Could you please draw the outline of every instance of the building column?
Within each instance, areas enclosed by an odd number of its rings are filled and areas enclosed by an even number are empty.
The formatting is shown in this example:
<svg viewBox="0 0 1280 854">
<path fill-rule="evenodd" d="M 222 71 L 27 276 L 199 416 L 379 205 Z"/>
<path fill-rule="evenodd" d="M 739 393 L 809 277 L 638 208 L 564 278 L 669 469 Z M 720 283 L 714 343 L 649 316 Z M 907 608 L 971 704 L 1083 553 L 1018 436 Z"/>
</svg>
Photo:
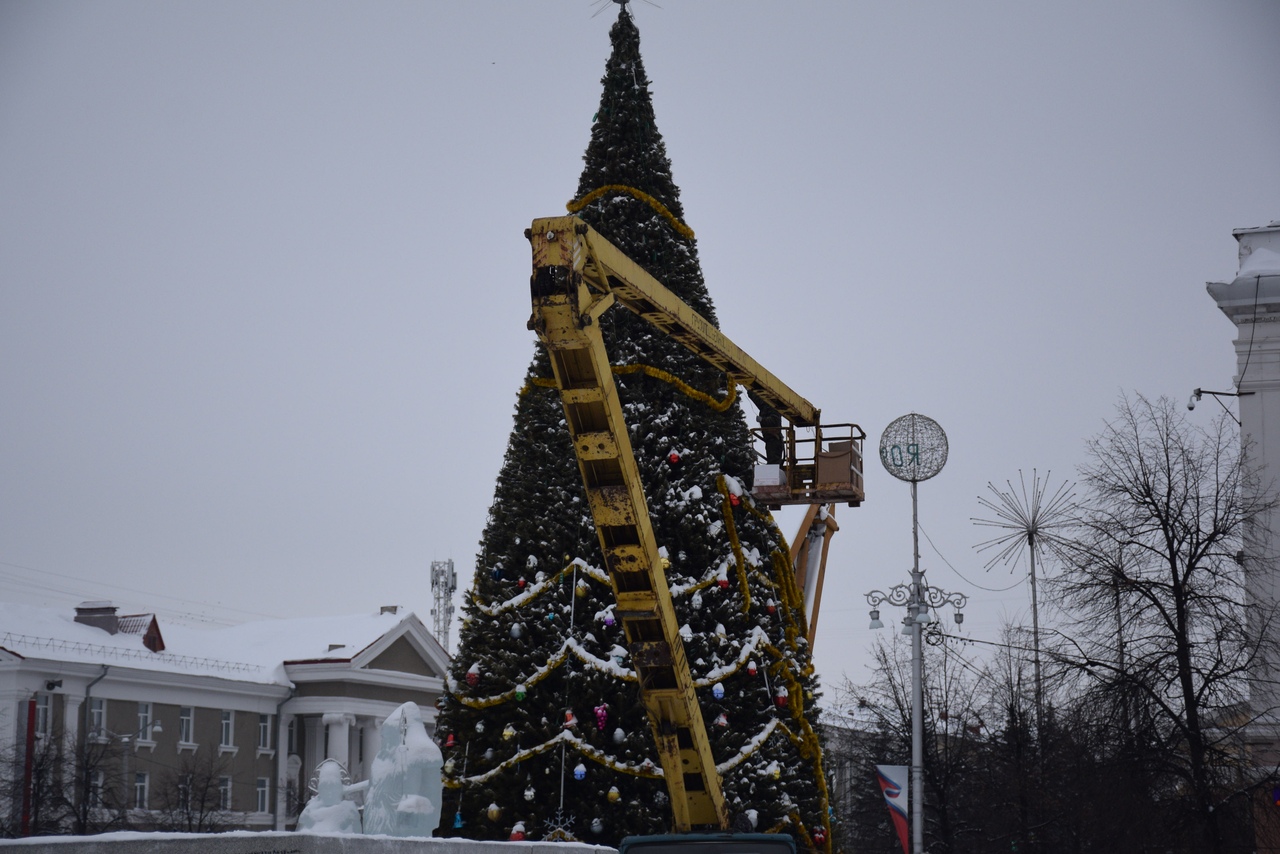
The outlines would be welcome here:
<svg viewBox="0 0 1280 854">
<path fill-rule="evenodd" d="M 350 769 L 351 765 L 350 756 L 350 729 L 354 722 L 354 716 L 346 713 L 325 713 L 322 719 L 328 733 L 328 749 L 326 753 L 326 758 L 334 759 L 341 763 L 344 769 Z"/>
<path fill-rule="evenodd" d="M 282 713 L 277 716 L 276 751 L 276 772 L 275 811 L 273 829 L 279 831 L 285 830 L 287 821 L 287 796 L 289 780 L 288 771 L 289 744 L 288 739 L 288 726 L 295 716 Z"/>
<path fill-rule="evenodd" d="M 29 690 L 18 689 L 15 683 L 10 682 L 14 689 L 0 692 L 0 745 L 7 747 L 17 744 L 21 741 L 21 729 L 19 722 L 22 717 L 22 710 L 32 694 Z"/>
<path fill-rule="evenodd" d="M 1234 382 L 1239 398 L 1242 445 L 1248 452 L 1246 464 L 1258 471 L 1263 489 L 1280 482 L 1280 220 L 1260 228 L 1238 229 L 1232 232 L 1239 244 L 1239 272 L 1233 281 L 1207 284 L 1209 293 L 1226 316 L 1236 325 L 1237 372 Z M 1280 692 L 1276 680 L 1280 675 L 1280 626 L 1274 616 L 1280 606 L 1280 576 L 1275 558 L 1280 552 L 1280 508 L 1260 518 L 1245 533 L 1243 568 L 1246 588 L 1248 629 L 1260 644 L 1259 654 L 1249 673 L 1250 703 L 1254 714 L 1262 716 L 1250 739 L 1275 747 L 1280 738 Z"/>
<path fill-rule="evenodd" d="M 62 758 L 64 781 L 74 781 L 76 777 L 78 761 L 77 753 L 81 750 L 79 738 L 81 720 L 83 713 L 83 697 L 67 693 L 62 695 L 63 701 L 63 710 L 64 752 Z M 82 796 L 82 792 L 77 792 L 73 800 L 77 801 Z"/>
<path fill-rule="evenodd" d="M 363 761 L 361 770 L 362 778 L 366 780 L 371 779 L 372 766 L 381 746 L 380 730 L 382 721 L 376 717 L 364 719 L 363 736 Z"/>
<path fill-rule="evenodd" d="M 305 736 L 302 772 L 302 778 L 303 791 L 306 791 L 306 787 L 321 761 L 325 758 L 325 731 L 320 716 L 309 715 L 302 718 Z"/>
</svg>

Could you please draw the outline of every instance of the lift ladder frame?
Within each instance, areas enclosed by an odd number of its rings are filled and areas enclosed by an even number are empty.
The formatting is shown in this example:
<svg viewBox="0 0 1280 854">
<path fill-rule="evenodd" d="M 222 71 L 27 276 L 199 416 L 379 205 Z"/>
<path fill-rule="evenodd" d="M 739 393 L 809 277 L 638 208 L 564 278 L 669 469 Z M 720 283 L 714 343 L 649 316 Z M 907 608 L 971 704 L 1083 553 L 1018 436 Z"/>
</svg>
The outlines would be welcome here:
<svg viewBox="0 0 1280 854">
<path fill-rule="evenodd" d="M 665 572 L 667 562 L 659 552 L 620 400 L 598 320 L 615 302 L 631 310 L 726 374 L 728 381 L 748 388 L 794 425 L 819 427 L 820 411 L 762 367 L 711 324 L 581 219 L 566 216 L 537 219 L 526 233 L 532 247 L 531 316 L 528 324 L 546 347 L 608 573 L 616 599 L 616 615 L 625 634 L 672 803 L 676 831 L 729 828 L 729 815 L 683 645 Z"/>
</svg>

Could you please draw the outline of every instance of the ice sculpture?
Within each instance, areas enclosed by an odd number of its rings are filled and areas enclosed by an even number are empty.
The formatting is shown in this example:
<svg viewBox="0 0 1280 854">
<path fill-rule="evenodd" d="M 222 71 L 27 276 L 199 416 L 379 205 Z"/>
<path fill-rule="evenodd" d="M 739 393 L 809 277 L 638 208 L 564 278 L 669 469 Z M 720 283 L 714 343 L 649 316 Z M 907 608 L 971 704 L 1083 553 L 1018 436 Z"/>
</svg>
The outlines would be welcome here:
<svg viewBox="0 0 1280 854">
<path fill-rule="evenodd" d="M 316 793 L 308 802 L 297 820 L 297 830 L 312 833 L 361 833 L 361 820 L 358 808 L 354 802 L 344 799 L 344 769 L 336 760 L 327 759 L 318 766 L 316 774 Z"/>
<path fill-rule="evenodd" d="M 364 833 L 404 837 L 414 836 L 429 837 L 439 824 L 442 795 L 442 753 L 427 734 L 420 708 L 409 701 L 397 709 L 380 725 L 381 746 L 372 766 L 364 811 Z"/>
</svg>

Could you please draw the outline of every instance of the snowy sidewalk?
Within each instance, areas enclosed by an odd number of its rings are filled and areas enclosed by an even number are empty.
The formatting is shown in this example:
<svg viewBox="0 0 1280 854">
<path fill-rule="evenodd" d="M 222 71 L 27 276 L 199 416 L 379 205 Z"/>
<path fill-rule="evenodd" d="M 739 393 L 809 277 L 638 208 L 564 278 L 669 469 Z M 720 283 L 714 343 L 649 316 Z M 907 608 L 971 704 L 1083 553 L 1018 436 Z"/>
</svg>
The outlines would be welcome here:
<svg viewBox="0 0 1280 854">
<path fill-rule="evenodd" d="M 489 842 L 453 839 L 401 838 L 338 834 L 330 835 L 284 832 L 233 832 L 217 834 L 194 834 L 119 832 L 86 837 L 44 837 L 0 841 L 0 849 L 11 848 L 22 853 L 47 852 L 51 854 L 198 854 L 211 851 L 220 854 L 553 854 L 616 854 L 615 849 L 603 846 L 554 842 Z"/>
</svg>

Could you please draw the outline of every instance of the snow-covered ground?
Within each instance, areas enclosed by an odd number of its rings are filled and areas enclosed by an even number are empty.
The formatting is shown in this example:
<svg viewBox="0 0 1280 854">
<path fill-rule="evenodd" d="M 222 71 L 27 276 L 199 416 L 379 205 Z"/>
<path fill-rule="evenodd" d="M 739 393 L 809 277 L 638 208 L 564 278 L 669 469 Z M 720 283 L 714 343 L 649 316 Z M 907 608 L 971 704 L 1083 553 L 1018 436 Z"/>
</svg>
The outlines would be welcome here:
<svg viewBox="0 0 1280 854">
<path fill-rule="evenodd" d="M 201 834 L 117 832 L 87 837 L 45 837 L 16 840 L 0 840 L 0 848 L 11 846 L 27 852 L 49 851 L 58 854 L 187 854 L 212 851 L 221 854 L 369 854 L 519 854 L 614 854 L 613 848 L 577 843 L 547 842 L 487 842 L 453 839 L 398 838 L 347 834 L 300 834 L 284 832 Z"/>
</svg>

